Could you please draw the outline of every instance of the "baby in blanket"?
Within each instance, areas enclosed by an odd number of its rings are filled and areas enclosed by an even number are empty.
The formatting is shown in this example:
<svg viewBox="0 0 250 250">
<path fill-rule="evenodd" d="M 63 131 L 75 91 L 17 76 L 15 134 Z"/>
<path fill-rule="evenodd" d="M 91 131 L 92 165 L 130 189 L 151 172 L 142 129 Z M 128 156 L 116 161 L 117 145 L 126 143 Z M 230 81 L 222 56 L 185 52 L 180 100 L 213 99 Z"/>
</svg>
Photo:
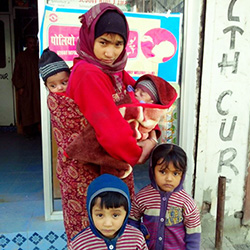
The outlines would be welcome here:
<svg viewBox="0 0 250 250">
<path fill-rule="evenodd" d="M 121 114 L 130 125 L 134 133 L 134 136 L 140 146 L 140 141 L 142 141 L 149 138 L 157 142 L 156 137 L 157 126 L 162 116 L 166 113 L 168 108 L 173 104 L 177 97 L 177 93 L 171 85 L 162 78 L 150 74 L 144 75 L 138 79 L 135 85 L 135 90 L 129 85 L 126 97 L 126 103 L 119 103 L 118 107 Z M 90 125 L 85 129 L 84 129 L 80 135 L 67 147 L 66 152 L 69 157 L 85 162 L 90 158 L 101 158 L 105 159 L 104 155 L 100 156 L 99 152 L 103 152 L 104 150 L 98 142 L 95 135 L 94 129 Z M 127 170 L 124 167 L 124 162 L 119 161 L 119 164 L 105 161 L 101 166 L 101 173 L 110 173 L 120 178 L 124 178 L 130 174 L 133 168 L 126 162 Z M 89 161 L 93 163 L 93 159 Z M 94 147 L 95 144 L 94 150 L 90 150 Z M 109 154 L 105 152 L 107 156 Z"/>
<path fill-rule="evenodd" d="M 173 103 L 176 99 L 177 95 L 173 87 L 167 82 L 163 79 L 159 77 L 147 74 L 138 79 L 135 86 L 135 90 L 132 86 L 127 86 L 128 93 L 133 103 L 138 105 L 127 105 L 119 106 L 119 109 L 125 120 L 129 122 L 134 132 L 134 135 L 137 140 L 140 141 L 150 138 L 156 138 L 154 129 L 157 124 L 162 116 Z M 141 105 L 144 103 L 146 105 Z"/>
<path fill-rule="evenodd" d="M 61 145 L 67 157 L 80 161 L 78 162 L 95 164 L 100 166 L 100 174 L 107 173 L 115 175 L 123 179 L 131 173 L 132 167 L 127 163 L 111 157 L 98 142 L 96 138 L 94 129 L 88 123 L 80 111 L 77 105 L 65 94 L 70 70 L 65 62 L 55 53 L 47 48 L 43 53 L 39 61 L 39 69 L 46 86 L 50 92 L 48 96 L 48 107 L 50 110 L 53 129 L 58 146 L 60 142 L 57 138 L 54 128 L 65 122 L 59 117 L 60 109 L 69 106 L 69 109 L 78 111 L 77 119 L 79 120 L 79 114 L 85 122 L 82 123 L 82 130 L 74 134 L 74 138 L 70 139 L 68 145 Z M 138 79 L 135 90 L 129 85 L 126 98 L 126 103 L 119 103 L 118 107 L 124 119 L 128 121 L 133 129 L 135 138 L 139 141 L 149 138 L 156 141 L 155 128 L 161 117 L 173 103 L 177 96 L 175 89 L 166 81 L 159 77 L 151 75 L 145 75 Z M 49 103 L 55 103 L 59 104 L 52 107 Z M 68 126 L 69 131 L 72 128 Z"/>
<path fill-rule="evenodd" d="M 66 156 L 83 163 L 88 163 L 98 165 L 100 166 L 100 173 L 108 173 L 124 178 L 132 171 L 132 167 L 128 163 L 112 158 L 100 145 L 96 139 L 94 129 L 90 126 L 74 101 L 66 95 L 66 90 L 70 73 L 70 69 L 63 59 L 54 52 L 47 48 L 43 52 L 39 61 L 39 71 L 46 87 L 49 91 L 47 102 L 50 111 L 52 127 L 53 131 L 59 151 L 63 151 Z M 62 138 L 62 134 L 69 138 L 66 143 Z M 70 156 L 67 155 L 66 151 L 68 151 Z M 66 115 L 68 119 L 64 119 Z"/>
</svg>

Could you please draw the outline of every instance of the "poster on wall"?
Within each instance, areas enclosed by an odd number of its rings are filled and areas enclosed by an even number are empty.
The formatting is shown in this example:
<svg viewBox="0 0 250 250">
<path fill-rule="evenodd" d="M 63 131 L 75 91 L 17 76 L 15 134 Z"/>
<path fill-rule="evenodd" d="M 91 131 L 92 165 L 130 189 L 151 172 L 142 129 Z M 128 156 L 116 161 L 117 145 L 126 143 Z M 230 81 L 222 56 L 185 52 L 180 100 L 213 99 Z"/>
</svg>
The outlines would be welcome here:
<svg viewBox="0 0 250 250">
<path fill-rule="evenodd" d="M 95 5 L 96 4 L 102 2 L 102 0 L 48 0 L 48 5 L 59 7 L 67 8 L 67 7 L 71 8 L 84 9 L 88 9 Z M 126 0 L 105 0 L 105 3 L 108 3 L 113 4 L 117 6 L 123 11 L 129 11 L 130 7 L 130 3 L 129 5 Z"/>
<path fill-rule="evenodd" d="M 177 83 L 178 81 L 180 58 L 180 34 L 181 30 L 182 14 L 175 14 L 165 15 L 159 14 L 137 13 L 125 12 L 130 28 L 130 32 L 127 47 L 128 61 L 126 69 L 130 75 L 136 79 L 145 74 L 150 74 L 157 75 L 172 83 Z M 76 46 L 80 25 L 79 16 L 88 10 L 77 9 L 55 8 L 47 5 L 45 8 L 40 35 L 40 45 L 41 51 L 48 47 L 60 56 L 71 66 L 74 57 L 77 57 Z"/>
</svg>

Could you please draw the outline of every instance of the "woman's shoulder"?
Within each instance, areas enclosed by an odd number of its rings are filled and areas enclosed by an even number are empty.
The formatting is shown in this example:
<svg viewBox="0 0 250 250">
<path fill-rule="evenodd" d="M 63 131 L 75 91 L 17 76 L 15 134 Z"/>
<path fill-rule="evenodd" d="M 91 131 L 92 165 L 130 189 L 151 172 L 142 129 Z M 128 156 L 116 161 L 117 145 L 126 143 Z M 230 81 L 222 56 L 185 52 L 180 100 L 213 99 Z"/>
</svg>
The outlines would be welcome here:
<svg viewBox="0 0 250 250">
<path fill-rule="evenodd" d="M 133 76 L 130 76 L 128 72 L 124 70 L 123 71 L 123 80 L 126 86 L 130 85 L 134 87 L 136 82 L 134 78 L 131 77 Z"/>
<path fill-rule="evenodd" d="M 96 66 L 90 63 L 86 62 L 82 60 L 79 61 L 73 66 L 71 74 L 72 73 L 75 71 L 88 72 L 90 71 L 93 72 L 93 71 L 103 73 L 101 69 L 100 69 Z"/>
</svg>

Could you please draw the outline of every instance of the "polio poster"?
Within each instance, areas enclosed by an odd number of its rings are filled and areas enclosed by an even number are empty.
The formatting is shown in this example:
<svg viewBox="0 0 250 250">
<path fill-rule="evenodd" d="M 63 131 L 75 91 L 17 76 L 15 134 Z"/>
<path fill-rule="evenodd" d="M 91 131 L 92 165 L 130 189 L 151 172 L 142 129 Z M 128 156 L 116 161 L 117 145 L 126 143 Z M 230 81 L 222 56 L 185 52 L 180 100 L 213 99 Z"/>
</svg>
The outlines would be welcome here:
<svg viewBox="0 0 250 250">
<path fill-rule="evenodd" d="M 126 70 L 135 80 L 144 74 L 152 74 L 157 75 L 172 83 L 177 83 L 179 72 L 181 25 L 182 21 L 182 14 L 168 14 L 170 15 L 140 13 L 124 12 L 129 24 L 130 32 L 127 47 L 128 60 Z M 40 45 L 41 51 L 48 47 L 60 56 L 72 67 L 73 58 L 77 57 L 76 48 L 77 41 L 81 24 L 79 18 L 79 16 L 88 10 L 77 9 L 55 8 L 46 5 L 45 8 L 40 34 Z"/>
</svg>

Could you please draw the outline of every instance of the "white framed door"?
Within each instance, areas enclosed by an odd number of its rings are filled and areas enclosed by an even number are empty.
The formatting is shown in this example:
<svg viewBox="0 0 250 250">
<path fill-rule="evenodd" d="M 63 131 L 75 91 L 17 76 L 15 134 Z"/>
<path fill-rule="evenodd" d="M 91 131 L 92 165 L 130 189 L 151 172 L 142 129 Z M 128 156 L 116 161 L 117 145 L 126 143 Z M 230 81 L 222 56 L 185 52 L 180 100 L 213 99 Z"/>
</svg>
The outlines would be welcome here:
<svg viewBox="0 0 250 250">
<path fill-rule="evenodd" d="M 11 80 L 12 76 L 12 67 L 11 38 L 10 19 L 9 15 L 0 15 L 0 72 L 0 126 L 5 126 L 14 125 L 15 121 L 14 108 L 14 94 L 12 82 Z"/>
<path fill-rule="evenodd" d="M 181 81 L 183 83 L 181 88 L 180 127 L 179 136 L 180 140 L 179 143 L 185 150 L 190 160 L 185 185 L 186 191 L 191 194 L 192 188 L 194 169 L 194 164 L 193 153 L 195 145 L 196 102 L 196 86 L 198 61 L 197 61 L 199 50 L 199 39 L 200 19 L 202 8 L 202 1 L 197 6 L 197 0 L 175 0 L 185 6 L 184 11 L 184 31 L 182 65 L 183 63 Z M 47 98 L 47 92 L 42 82 L 41 83 L 41 100 L 42 122 L 43 134 L 42 132 L 43 155 L 44 181 L 44 195 L 45 217 L 46 220 L 55 220 L 62 219 L 62 211 L 54 211 L 53 202 L 52 173 L 51 137 L 50 122 L 50 117 L 46 102 Z M 42 1 L 38 1 L 39 21 L 39 28 L 43 27 L 42 19 L 43 17 L 46 0 Z M 57 8 L 57 3 L 53 7 Z M 50 0 L 50 4 L 54 3 Z"/>
</svg>

